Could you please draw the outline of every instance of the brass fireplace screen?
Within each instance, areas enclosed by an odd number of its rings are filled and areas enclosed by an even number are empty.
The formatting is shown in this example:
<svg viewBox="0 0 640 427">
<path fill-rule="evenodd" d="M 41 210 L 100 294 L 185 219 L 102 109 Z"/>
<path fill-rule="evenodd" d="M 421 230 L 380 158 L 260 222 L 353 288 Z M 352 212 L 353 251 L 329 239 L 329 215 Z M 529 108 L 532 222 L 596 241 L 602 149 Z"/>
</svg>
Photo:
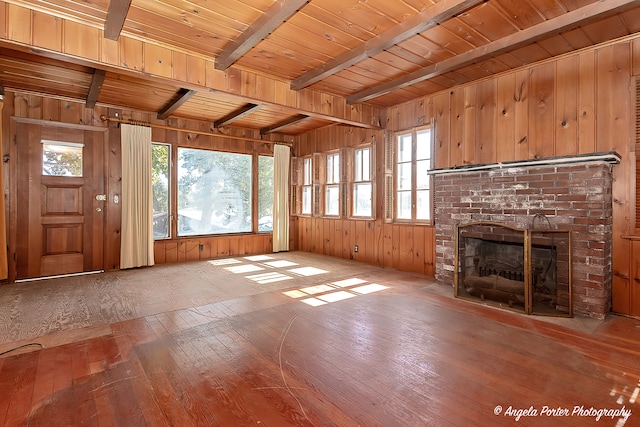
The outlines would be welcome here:
<svg viewBox="0 0 640 427">
<path fill-rule="evenodd" d="M 571 240 L 571 231 L 556 229 L 521 229 L 498 223 L 479 222 L 456 226 L 454 283 L 456 297 L 489 303 L 520 312 L 530 314 L 572 317 Z"/>
</svg>

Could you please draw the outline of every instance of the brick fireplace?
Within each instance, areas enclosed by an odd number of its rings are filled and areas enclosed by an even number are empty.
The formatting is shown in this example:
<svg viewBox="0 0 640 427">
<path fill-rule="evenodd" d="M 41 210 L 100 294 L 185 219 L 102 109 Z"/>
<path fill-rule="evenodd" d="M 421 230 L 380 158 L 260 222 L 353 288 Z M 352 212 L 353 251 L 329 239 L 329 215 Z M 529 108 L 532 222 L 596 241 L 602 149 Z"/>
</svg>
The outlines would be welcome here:
<svg viewBox="0 0 640 427">
<path fill-rule="evenodd" d="M 436 240 L 436 280 L 449 285 L 454 284 L 455 242 L 455 226 L 475 222 L 491 222 L 524 229 L 542 225 L 554 229 L 570 230 L 572 238 L 572 273 L 573 314 L 601 319 L 610 311 L 612 275 L 611 263 L 612 245 L 612 166 L 620 160 L 616 153 L 598 153 L 593 155 L 496 164 L 433 170 Z M 539 218 L 544 218 L 544 224 L 540 224 Z"/>
</svg>

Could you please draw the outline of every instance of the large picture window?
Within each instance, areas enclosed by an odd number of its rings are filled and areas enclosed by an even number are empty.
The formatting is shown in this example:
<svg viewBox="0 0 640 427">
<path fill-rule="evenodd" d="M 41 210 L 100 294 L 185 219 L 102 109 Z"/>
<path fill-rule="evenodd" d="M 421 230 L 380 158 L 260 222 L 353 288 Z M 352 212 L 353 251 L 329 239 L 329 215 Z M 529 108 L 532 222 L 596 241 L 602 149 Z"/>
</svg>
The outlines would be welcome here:
<svg viewBox="0 0 640 427">
<path fill-rule="evenodd" d="M 396 184 L 396 216 L 397 220 L 427 221 L 431 219 L 431 199 L 430 178 L 427 172 L 431 167 L 431 152 L 432 138 L 430 127 L 412 132 L 396 135 L 396 168 L 395 172 Z"/>
<path fill-rule="evenodd" d="M 371 147 L 355 149 L 354 156 L 354 166 L 353 199 L 353 208 L 352 215 L 358 217 L 371 217 L 373 213 L 372 208 L 372 189 L 373 189 L 371 177 Z"/>
<path fill-rule="evenodd" d="M 153 233 L 155 239 L 165 239 L 170 237 L 171 233 L 170 220 L 171 216 L 170 211 L 170 160 L 171 146 L 167 144 L 152 143 L 152 187 L 153 209 Z"/>
<path fill-rule="evenodd" d="M 340 214 L 339 210 L 340 202 L 339 204 L 340 190 L 340 158 L 338 153 L 331 154 L 328 154 L 326 158 L 326 173 L 325 196 L 325 215 L 337 216 Z"/>
<path fill-rule="evenodd" d="M 178 157 L 177 162 L 178 172 L 178 236 L 248 232 L 252 231 L 251 221 L 252 203 L 251 190 L 252 176 L 252 156 L 247 154 L 238 154 L 186 148 L 178 148 Z"/>
</svg>

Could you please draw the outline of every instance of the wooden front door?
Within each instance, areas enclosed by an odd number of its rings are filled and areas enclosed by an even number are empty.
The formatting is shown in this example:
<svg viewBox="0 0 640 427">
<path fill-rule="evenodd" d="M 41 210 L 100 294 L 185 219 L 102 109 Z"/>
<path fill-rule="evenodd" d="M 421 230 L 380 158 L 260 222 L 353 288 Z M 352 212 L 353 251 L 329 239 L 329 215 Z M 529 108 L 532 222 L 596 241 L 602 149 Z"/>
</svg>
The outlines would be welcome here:
<svg viewBox="0 0 640 427">
<path fill-rule="evenodd" d="M 21 279 L 103 270 L 103 245 L 105 198 L 104 158 L 105 132 L 88 130 L 86 126 L 78 129 L 27 123 L 17 123 L 17 145 L 18 167 L 17 183 L 16 278 Z"/>
</svg>

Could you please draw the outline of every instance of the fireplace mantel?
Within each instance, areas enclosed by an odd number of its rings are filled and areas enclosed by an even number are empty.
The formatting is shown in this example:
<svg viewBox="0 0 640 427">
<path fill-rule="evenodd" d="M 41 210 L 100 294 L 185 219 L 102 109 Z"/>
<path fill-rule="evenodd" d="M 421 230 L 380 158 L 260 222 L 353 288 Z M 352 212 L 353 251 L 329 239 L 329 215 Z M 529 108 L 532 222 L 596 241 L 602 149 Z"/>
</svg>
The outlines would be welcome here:
<svg viewBox="0 0 640 427">
<path fill-rule="evenodd" d="M 621 160 L 620 154 L 613 152 L 602 152 L 589 154 L 569 156 L 559 156 L 553 157 L 513 161 L 484 164 L 464 165 L 445 168 L 440 168 L 432 169 L 427 172 L 430 175 L 441 175 L 455 173 L 471 172 L 501 169 L 540 166 L 556 166 L 595 163 L 618 164 Z"/>
</svg>

